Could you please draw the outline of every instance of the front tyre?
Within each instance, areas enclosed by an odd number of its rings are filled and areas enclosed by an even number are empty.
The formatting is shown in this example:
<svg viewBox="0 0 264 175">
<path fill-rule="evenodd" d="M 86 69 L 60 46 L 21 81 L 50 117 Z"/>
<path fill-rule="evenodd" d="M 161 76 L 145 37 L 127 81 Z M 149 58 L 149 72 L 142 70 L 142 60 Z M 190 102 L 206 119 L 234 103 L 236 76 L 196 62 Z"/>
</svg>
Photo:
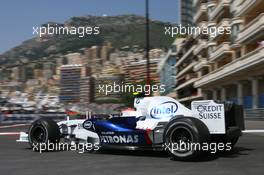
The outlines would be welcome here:
<svg viewBox="0 0 264 175">
<path fill-rule="evenodd" d="M 183 117 L 179 118 L 176 118 L 169 122 L 165 129 L 164 136 L 165 149 L 174 159 L 179 160 L 191 160 L 199 156 L 202 152 L 199 148 L 199 143 L 201 147 L 203 143 L 209 143 L 210 139 L 210 135 L 208 129 L 204 123 L 198 119 L 190 117 Z"/>
<path fill-rule="evenodd" d="M 34 151 L 39 151 L 40 147 L 43 150 L 47 150 L 48 146 L 48 143 L 54 144 L 59 142 L 60 138 L 60 131 L 59 127 L 56 122 L 50 119 L 46 118 L 41 118 L 33 122 L 29 129 L 28 133 L 29 143 L 31 147 L 32 147 Z"/>
</svg>

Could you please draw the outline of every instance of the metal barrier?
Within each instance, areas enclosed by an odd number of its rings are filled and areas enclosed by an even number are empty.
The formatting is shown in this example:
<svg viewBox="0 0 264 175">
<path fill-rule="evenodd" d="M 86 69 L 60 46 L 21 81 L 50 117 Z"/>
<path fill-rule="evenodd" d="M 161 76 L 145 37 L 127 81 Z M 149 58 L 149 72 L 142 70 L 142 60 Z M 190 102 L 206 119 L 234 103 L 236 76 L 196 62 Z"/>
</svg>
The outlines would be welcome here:
<svg viewBox="0 0 264 175">
<path fill-rule="evenodd" d="M 264 108 L 261 108 L 257 109 L 245 109 L 245 118 L 248 119 L 264 119 Z"/>
<path fill-rule="evenodd" d="M 19 123 L 28 123 L 32 122 L 37 119 L 43 117 L 51 118 L 56 121 L 64 120 L 68 117 L 67 116 L 66 114 L 0 114 L 0 124 L 4 124 Z"/>
</svg>

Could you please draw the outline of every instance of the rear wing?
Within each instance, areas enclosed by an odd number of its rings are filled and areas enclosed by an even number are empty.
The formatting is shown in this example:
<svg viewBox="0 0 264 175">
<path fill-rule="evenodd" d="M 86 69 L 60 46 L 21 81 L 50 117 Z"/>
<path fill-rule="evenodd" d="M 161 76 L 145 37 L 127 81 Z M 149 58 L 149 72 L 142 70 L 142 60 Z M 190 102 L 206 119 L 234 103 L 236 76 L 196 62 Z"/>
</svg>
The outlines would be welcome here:
<svg viewBox="0 0 264 175">
<path fill-rule="evenodd" d="M 193 101 L 191 105 L 192 109 L 193 117 L 200 119 L 207 126 L 209 130 L 210 134 L 225 134 L 228 129 L 232 127 L 235 127 L 241 129 L 239 130 L 243 130 L 245 129 L 244 120 L 244 115 L 243 106 L 235 104 L 236 103 L 230 102 L 216 102 L 212 100 L 201 100 L 199 101 Z"/>
<path fill-rule="evenodd" d="M 241 130 L 245 130 L 244 113 L 243 107 L 242 105 L 238 105 L 232 102 L 226 102 L 224 103 L 225 107 L 225 122 L 226 128 L 231 127 L 237 127 Z"/>
</svg>

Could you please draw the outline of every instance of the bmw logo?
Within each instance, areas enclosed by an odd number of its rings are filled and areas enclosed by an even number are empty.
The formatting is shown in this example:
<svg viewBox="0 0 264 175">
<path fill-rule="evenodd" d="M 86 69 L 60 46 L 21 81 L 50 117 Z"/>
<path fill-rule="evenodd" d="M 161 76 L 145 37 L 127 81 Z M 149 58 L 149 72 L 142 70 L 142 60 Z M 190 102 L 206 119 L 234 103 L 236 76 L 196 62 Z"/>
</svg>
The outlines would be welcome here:
<svg viewBox="0 0 264 175">
<path fill-rule="evenodd" d="M 92 127 L 93 123 L 90 121 L 86 121 L 83 123 L 83 127 L 86 129 L 90 129 Z"/>
</svg>

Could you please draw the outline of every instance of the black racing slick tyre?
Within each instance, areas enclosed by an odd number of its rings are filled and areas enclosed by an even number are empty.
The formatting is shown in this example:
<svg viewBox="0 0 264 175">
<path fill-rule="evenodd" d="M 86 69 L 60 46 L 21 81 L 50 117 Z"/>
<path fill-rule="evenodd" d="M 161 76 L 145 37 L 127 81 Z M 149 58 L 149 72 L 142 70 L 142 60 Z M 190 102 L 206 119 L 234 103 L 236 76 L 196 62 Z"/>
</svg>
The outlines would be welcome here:
<svg viewBox="0 0 264 175">
<path fill-rule="evenodd" d="M 50 119 L 46 118 L 41 118 L 33 122 L 29 129 L 28 134 L 29 143 L 31 147 L 32 147 L 34 151 L 39 151 L 40 147 L 43 150 L 47 150 L 48 146 L 48 144 L 54 144 L 59 142 L 61 136 L 59 127 L 56 122 Z"/>
<path fill-rule="evenodd" d="M 210 136 L 209 131 L 207 127 L 203 122 L 198 119 L 191 117 L 179 117 L 181 118 L 176 118 L 169 122 L 164 131 L 164 147 L 167 152 L 171 155 L 173 159 L 178 160 L 188 161 L 189 160 L 193 160 L 201 155 L 202 151 L 200 148 L 205 142 L 206 144 L 210 142 Z"/>
</svg>

